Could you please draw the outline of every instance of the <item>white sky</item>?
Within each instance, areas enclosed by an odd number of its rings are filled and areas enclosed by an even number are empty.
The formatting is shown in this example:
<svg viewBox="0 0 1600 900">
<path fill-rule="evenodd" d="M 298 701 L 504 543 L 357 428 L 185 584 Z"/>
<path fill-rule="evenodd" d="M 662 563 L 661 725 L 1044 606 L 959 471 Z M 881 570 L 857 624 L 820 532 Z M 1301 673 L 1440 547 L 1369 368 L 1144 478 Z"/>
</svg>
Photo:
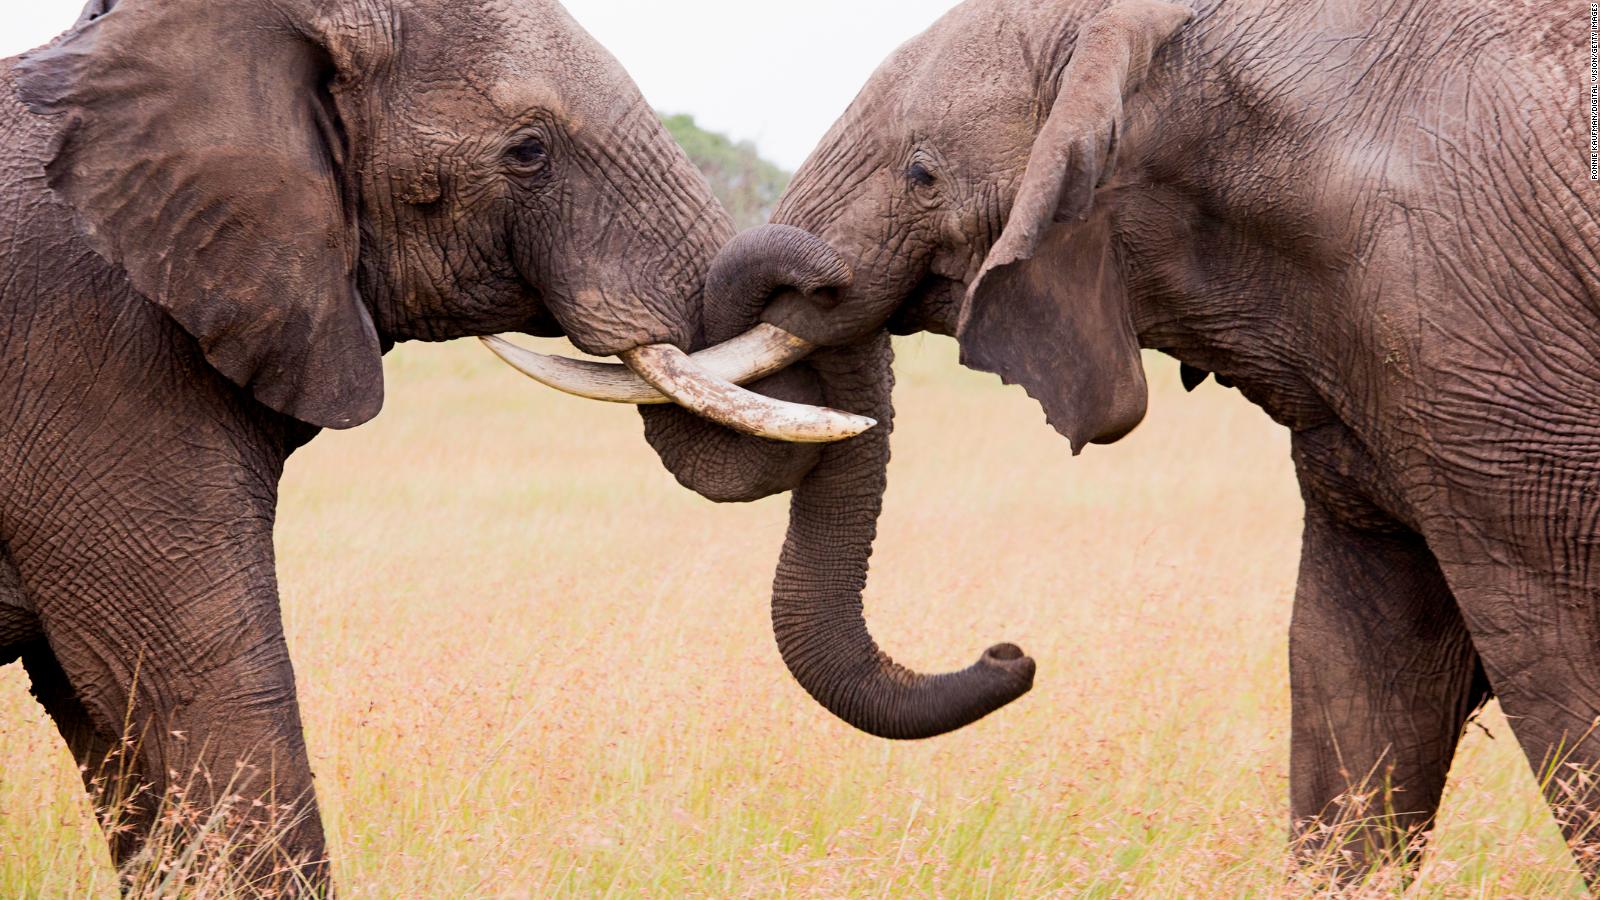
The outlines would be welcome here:
<svg viewBox="0 0 1600 900">
<path fill-rule="evenodd" d="M 896 46 L 923 30 L 958 0 L 565 0 L 575 18 L 618 57 L 655 107 L 667 112 L 691 112 L 703 126 L 755 142 L 767 157 L 792 170 L 802 162 L 875 68 Z M 83 0 L 0 0 L 0 58 L 47 42 L 75 20 Z"/>
</svg>

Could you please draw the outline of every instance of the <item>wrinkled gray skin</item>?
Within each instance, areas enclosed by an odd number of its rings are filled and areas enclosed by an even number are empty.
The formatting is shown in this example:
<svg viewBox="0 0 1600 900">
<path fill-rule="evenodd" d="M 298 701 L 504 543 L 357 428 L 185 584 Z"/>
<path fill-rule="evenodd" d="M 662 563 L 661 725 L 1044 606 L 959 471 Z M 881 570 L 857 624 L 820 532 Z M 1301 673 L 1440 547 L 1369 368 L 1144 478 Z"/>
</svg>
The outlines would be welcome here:
<svg viewBox="0 0 1600 900">
<path fill-rule="evenodd" d="M 850 286 L 814 297 L 708 295 L 708 320 L 758 316 L 834 349 L 820 363 L 828 403 L 890 420 L 887 330 L 956 334 L 966 363 L 1023 385 L 1075 448 L 1123 436 L 1145 413 L 1140 346 L 1176 355 L 1190 384 L 1214 372 L 1289 429 L 1308 514 L 1291 634 L 1293 818 L 1313 850 L 1348 789 L 1392 785 L 1393 818 L 1347 831 L 1356 866 L 1397 853 L 1397 829 L 1426 829 L 1468 715 L 1498 696 L 1531 763 L 1600 766 L 1600 539 L 1600 221 L 1600 190 L 1587 179 L 1583 122 L 1571 83 L 1586 40 L 1585 18 L 1570 3 L 1206 0 L 1195 11 L 1149 2 L 971 0 L 892 55 L 796 176 L 773 220 L 823 237 L 855 270 Z M 829 708 L 869 732 L 898 734 L 909 719 L 929 734 L 971 719 L 968 698 L 931 690 L 911 712 L 884 700 L 914 681 L 873 656 L 859 608 L 888 455 L 885 428 L 829 449 L 808 475 L 771 466 L 678 411 L 649 411 L 651 439 L 687 485 L 715 497 L 763 491 L 752 471 L 779 472 L 798 492 L 774 594 L 776 635 L 797 678 Z M 1568 836 L 1592 850 L 1598 798 L 1559 767 L 1547 795 Z M 763 285 L 739 271 L 770 271 L 756 235 L 729 244 L 709 283 Z"/>
<path fill-rule="evenodd" d="M 278 482 L 286 457 L 323 427 L 351 427 L 372 418 L 382 402 L 381 352 L 394 343 L 513 331 L 567 335 L 591 354 L 695 339 L 704 272 L 732 231 L 730 220 L 619 65 L 550 0 L 125 0 L 92 6 L 78 26 L 50 47 L 0 64 L 0 352 L 0 554 L 0 665 L 21 658 L 88 779 L 104 778 L 101 805 L 148 784 L 111 844 L 119 863 L 137 852 L 156 801 L 182 783 L 200 818 L 240 762 L 250 763 L 232 789 L 248 801 L 271 789 L 279 850 L 259 868 L 300 867 L 298 888 L 326 888 L 325 854 L 279 613 L 272 536 Z M 137 753 L 106 765 L 126 726 Z M 257 888 L 285 887 L 286 870 Z"/>
</svg>

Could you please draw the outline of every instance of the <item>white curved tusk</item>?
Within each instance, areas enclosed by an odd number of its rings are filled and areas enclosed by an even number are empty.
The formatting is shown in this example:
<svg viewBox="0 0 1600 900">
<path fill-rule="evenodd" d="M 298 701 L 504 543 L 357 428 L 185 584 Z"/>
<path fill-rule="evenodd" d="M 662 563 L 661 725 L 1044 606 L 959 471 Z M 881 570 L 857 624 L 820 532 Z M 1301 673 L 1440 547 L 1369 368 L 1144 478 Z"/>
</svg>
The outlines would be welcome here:
<svg viewBox="0 0 1600 900">
<path fill-rule="evenodd" d="M 686 409 L 729 428 L 749 435 L 793 443 L 828 443 L 852 437 L 876 425 L 876 420 L 833 409 L 790 403 L 751 392 L 726 381 L 712 377 L 697 366 L 696 361 L 675 346 L 660 344 L 633 349 L 621 355 L 627 365 L 647 381 Z"/>
<path fill-rule="evenodd" d="M 483 337 L 484 344 L 507 364 L 540 383 L 569 394 L 599 401 L 640 405 L 664 404 L 674 402 L 624 365 L 574 359 L 537 353 L 518 346 L 500 337 Z M 698 368 L 714 379 L 742 385 L 782 370 L 804 358 L 816 349 L 815 345 L 773 325 L 762 323 L 736 338 L 694 354 L 691 358 Z"/>
</svg>

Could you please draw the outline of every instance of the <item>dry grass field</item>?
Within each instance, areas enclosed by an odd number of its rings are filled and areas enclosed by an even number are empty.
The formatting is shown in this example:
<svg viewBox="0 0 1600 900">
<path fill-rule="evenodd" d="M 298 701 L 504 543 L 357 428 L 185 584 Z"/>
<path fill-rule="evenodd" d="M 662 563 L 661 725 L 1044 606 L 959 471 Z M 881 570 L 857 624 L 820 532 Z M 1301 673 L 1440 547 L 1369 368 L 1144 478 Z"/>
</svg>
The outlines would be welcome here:
<svg viewBox="0 0 1600 900">
<path fill-rule="evenodd" d="M 350 433 L 325 435 L 290 462 L 278 532 L 284 608 L 337 876 L 345 898 L 618 896 L 1299 897 L 1285 864 L 1288 733 L 1286 642 L 1301 512 L 1283 432 L 1235 395 L 1212 384 L 1185 396 L 1172 363 L 1151 359 L 1153 403 L 1148 422 L 1123 444 L 1073 457 L 1021 391 L 958 368 L 950 342 L 925 337 L 901 343 L 895 458 L 867 606 L 877 637 L 904 662 L 929 670 L 964 666 L 993 641 L 1016 640 L 1040 662 L 1033 693 L 969 730 L 929 742 L 899 745 L 862 736 L 826 715 L 788 677 L 771 639 L 766 602 L 788 500 L 719 508 L 678 488 L 644 444 L 635 413 L 562 397 L 520 379 L 471 344 L 403 348 L 388 360 L 389 404 L 377 423 Z M 1574 896 L 1582 892 L 1512 736 L 1493 707 L 1465 739 L 1433 852 L 1407 893 L 1416 897 Z M 68 757 L 13 665 L 0 673 L 0 897 L 111 897 L 115 883 Z M 976 579 L 967 570 L 978 559 L 999 577 Z M 1366 887 L 1368 895 L 1398 895 L 1393 883 Z"/>
</svg>

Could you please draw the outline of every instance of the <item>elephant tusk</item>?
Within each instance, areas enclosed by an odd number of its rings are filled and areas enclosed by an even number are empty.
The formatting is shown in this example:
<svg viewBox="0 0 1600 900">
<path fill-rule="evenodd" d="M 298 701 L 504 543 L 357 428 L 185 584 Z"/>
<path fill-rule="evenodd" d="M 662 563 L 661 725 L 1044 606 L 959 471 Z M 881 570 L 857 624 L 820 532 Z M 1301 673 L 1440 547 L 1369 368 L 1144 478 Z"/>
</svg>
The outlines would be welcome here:
<svg viewBox="0 0 1600 900">
<path fill-rule="evenodd" d="M 536 353 L 516 345 L 500 337 L 482 337 L 484 344 L 504 362 L 532 379 L 562 392 L 598 401 L 640 405 L 665 404 L 674 401 L 624 365 L 572 359 Z M 803 359 L 816 349 L 813 344 L 773 325 L 762 323 L 736 338 L 694 354 L 690 360 L 709 377 L 737 385 L 746 384 L 777 372 Z"/>
<path fill-rule="evenodd" d="M 703 416 L 745 434 L 794 443 L 824 443 L 846 439 L 877 425 L 876 420 L 831 409 L 779 401 L 737 387 L 777 372 L 808 356 L 816 346 L 775 326 L 763 323 L 738 337 L 690 356 L 672 345 L 650 345 L 621 354 L 627 365 L 570 359 L 533 352 L 499 337 L 483 337 L 484 344 L 507 364 L 540 383 L 572 395 L 606 402 L 645 405 L 675 402 Z"/>
<path fill-rule="evenodd" d="M 687 409 L 731 429 L 748 435 L 793 443 L 825 443 L 843 440 L 866 431 L 878 423 L 874 419 L 837 410 L 786 402 L 751 392 L 705 371 L 691 357 L 673 345 L 657 344 L 634 349 L 620 355 L 625 363 L 646 381 Z"/>
</svg>

